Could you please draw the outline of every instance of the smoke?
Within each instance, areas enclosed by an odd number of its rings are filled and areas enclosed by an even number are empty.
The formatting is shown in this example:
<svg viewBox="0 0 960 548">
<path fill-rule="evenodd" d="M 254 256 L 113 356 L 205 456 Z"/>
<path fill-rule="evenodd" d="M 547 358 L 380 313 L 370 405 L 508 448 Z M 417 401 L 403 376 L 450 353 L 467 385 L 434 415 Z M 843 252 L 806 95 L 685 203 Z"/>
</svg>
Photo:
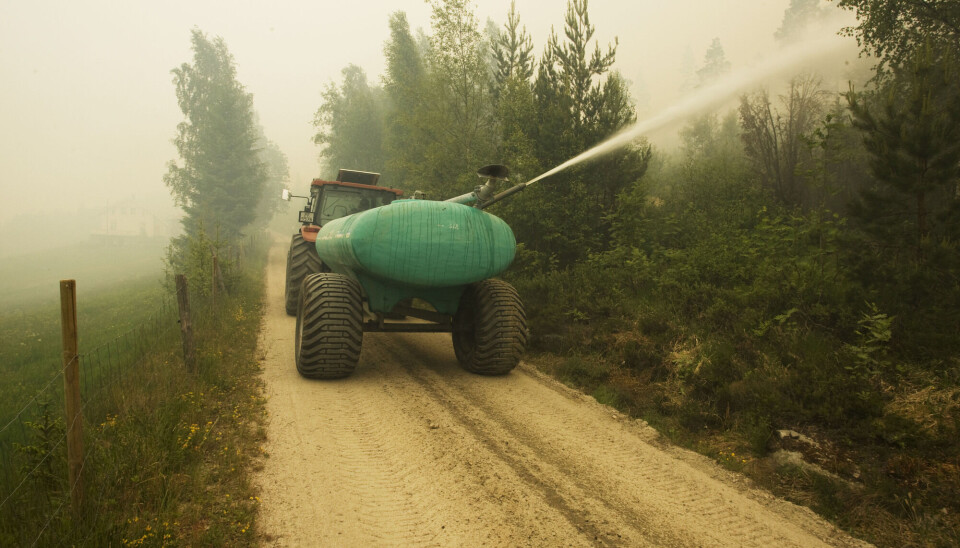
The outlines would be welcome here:
<svg viewBox="0 0 960 548">
<path fill-rule="evenodd" d="M 815 36 L 780 50 L 775 54 L 750 67 L 731 72 L 714 83 L 696 90 L 678 102 L 655 115 L 626 128 L 605 141 L 527 182 L 527 186 L 582 162 L 602 156 L 629 144 L 642 135 L 671 124 L 697 113 L 717 106 L 765 80 L 792 70 L 822 58 L 835 55 L 842 50 L 851 47 L 852 40 L 831 34 Z"/>
</svg>

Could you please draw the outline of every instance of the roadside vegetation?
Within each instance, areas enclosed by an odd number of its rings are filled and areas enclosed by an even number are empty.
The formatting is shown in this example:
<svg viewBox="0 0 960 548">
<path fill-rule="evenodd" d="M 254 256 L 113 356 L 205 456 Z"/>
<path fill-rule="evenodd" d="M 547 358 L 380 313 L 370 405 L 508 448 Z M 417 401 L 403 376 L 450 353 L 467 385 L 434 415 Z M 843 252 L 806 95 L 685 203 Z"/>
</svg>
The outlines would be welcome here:
<svg viewBox="0 0 960 548">
<path fill-rule="evenodd" d="M 0 518 L 0 544 L 7 546 L 55 544 L 133 546 L 191 545 L 256 545 L 256 492 L 249 479 L 263 455 L 261 422 L 264 415 L 256 344 L 260 321 L 265 245 L 257 241 L 245 248 L 243 267 L 227 262 L 223 267 L 232 275 L 229 295 L 219 297 L 216 307 L 198 291 L 193 296 L 194 329 L 199 352 L 197 372 L 187 372 L 183 363 L 174 299 L 156 269 L 152 277 L 114 283 L 114 288 L 86 292 L 81 284 L 78 299 L 85 448 L 84 477 L 85 502 L 80 515 L 72 514 L 66 471 L 60 349 L 59 305 L 38 303 L 7 310 L 0 316 L 0 332 L 4 341 L 0 364 L 5 396 L 0 411 L 4 423 L 14 422 L 0 433 L 6 471 L 0 475 L 0 495 L 5 499 Z M 57 285 L 52 283 L 47 289 L 56 301 Z M 53 379 L 47 390 L 40 389 Z"/>
<path fill-rule="evenodd" d="M 0 382 L 4 383 L 0 429 L 0 545 L 183 546 L 252 546 L 258 543 L 256 517 L 259 501 L 251 478 L 264 455 L 262 447 L 264 410 L 256 349 L 261 319 L 267 242 L 262 233 L 276 205 L 286 171 L 286 159 L 256 126 L 251 97 L 236 80 L 232 59 L 222 39 L 210 40 L 197 29 L 192 36 L 194 60 L 174 69 L 177 98 L 186 119 L 176 128 L 179 163 L 171 161 L 166 181 L 184 213 L 183 232 L 166 246 L 132 239 L 120 248 L 78 244 L 69 250 L 13 259 L 3 267 L 12 274 L 0 288 L 0 338 Z M 67 480 L 59 311 L 56 279 L 76 278 L 79 290 L 78 303 L 80 386 L 83 414 L 82 505 L 73 506 L 71 493 L 82 491 Z M 197 361 L 192 368 L 183 363 L 174 274 L 187 275 Z"/>
<path fill-rule="evenodd" d="M 79 335 L 84 348 L 97 348 L 144 321 L 159 308 L 163 299 L 159 279 L 161 246 L 156 242 L 139 242 L 137 246 L 121 247 L 89 242 L 63 249 L 6 258 L 0 268 L 0 329 L 3 343 L 0 347 L 0 383 L 3 387 L 4 397 L 0 403 L 0 416 L 5 417 L 19 409 L 33 396 L 33 392 L 61 369 L 59 280 L 68 276 L 78 281 L 78 321 L 81 326 L 98 326 L 88 332 L 81 327 Z"/>
<path fill-rule="evenodd" d="M 882 546 L 960 544 L 960 159 L 959 12 L 947 3 L 841 1 L 824 7 L 814 0 L 792 0 L 774 39 L 788 45 L 836 9 L 853 10 L 858 23 L 848 30 L 870 55 L 842 71 L 805 68 L 779 89 L 758 88 L 743 95 L 734 110 L 696 116 L 683 125 L 678 150 L 658 150 L 642 139 L 602 159 L 567 170 L 490 209 L 513 227 L 521 246 L 508 278 L 524 296 L 532 334 L 531 361 L 603 401 L 647 420 L 667 435 Z M 511 166 L 517 181 L 527 180 L 590 148 L 637 119 L 628 86 L 615 69 L 616 39 L 605 38 L 590 24 L 586 0 L 569 1 L 560 31 L 537 51 L 512 7 L 502 28 L 481 30 L 466 1 L 434 1 L 431 31 L 414 37 L 402 12 L 390 16 L 383 86 L 372 85 L 358 66 L 344 68 L 342 83 L 328 86 L 316 115 L 317 141 L 329 170 L 361 162 L 394 186 L 425 190 L 439 200 L 472 189 L 476 167 L 494 161 Z M 706 85 L 732 69 L 716 39 L 689 78 L 689 87 Z"/>
</svg>

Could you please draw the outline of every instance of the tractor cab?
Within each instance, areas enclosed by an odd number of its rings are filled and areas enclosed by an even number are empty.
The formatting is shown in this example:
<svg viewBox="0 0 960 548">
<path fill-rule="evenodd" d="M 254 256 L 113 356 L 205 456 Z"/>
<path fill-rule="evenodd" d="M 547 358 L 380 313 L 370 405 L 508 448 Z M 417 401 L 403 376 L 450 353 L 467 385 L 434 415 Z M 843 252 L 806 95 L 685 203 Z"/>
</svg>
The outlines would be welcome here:
<svg viewBox="0 0 960 548">
<path fill-rule="evenodd" d="M 389 204 L 403 194 L 401 190 L 376 186 L 379 179 L 379 174 L 368 172 L 340 169 L 335 181 L 315 179 L 311 182 L 310 197 L 306 206 L 300 215 L 301 224 L 321 227 L 329 221 L 355 213 Z"/>
<path fill-rule="evenodd" d="M 366 210 L 388 205 L 404 193 L 400 190 L 378 186 L 380 174 L 354 170 L 340 169 L 334 181 L 313 179 L 307 196 L 292 195 L 288 189 L 283 189 L 281 198 L 288 201 L 292 198 L 305 198 L 307 202 L 297 218 L 301 224 L 298 232 L 292 236 L 287 263 L 286 298 L 286 309 L 288 314 L 295 315 L 301 281 L 308 274 L 327 271 L 316 252 L 315 244 L 321 227 L 333 220 Z"/>
</svg>

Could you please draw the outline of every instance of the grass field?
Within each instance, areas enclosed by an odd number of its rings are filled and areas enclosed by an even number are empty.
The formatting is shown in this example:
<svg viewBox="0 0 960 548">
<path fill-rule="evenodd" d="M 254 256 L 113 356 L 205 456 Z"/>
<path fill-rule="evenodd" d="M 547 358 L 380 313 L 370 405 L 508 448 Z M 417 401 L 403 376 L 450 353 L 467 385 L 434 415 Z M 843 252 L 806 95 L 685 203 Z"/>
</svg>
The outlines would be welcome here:
<svg viewBox="0 0 960 548">
<path fill-rule="evenodd" d="M 247 478 L 251 460 L 259 456 L 259 437 L 252 427 L 262 414 L 255 353 L 262 289 L 262 250 L 251 250 L 243 269 L 235 269 L 230 294 L 219 299 L 216 309 L 199 297 L 193 300 L 199 368 L 192 374 L 183 367 L 173 296 L 164 286 L 160 245 L 131 249 L 91 245 L 75 247 L 56 256 L 20 257 L 2 264 L 0 284 L 0 461 L 0 545 L 248 545 L 255 541 L 256 496 Z M 85 458 L 84 462 L 85 506 L 75 515 L 70 508 L 70 487 L 66 479 L 60 354 L 59 279 L 77 279 Z"/>
<path fill-rule="evenodd" d="M 61 369 L 60 310 L 59 279 L 77 279 L 78 330 L 81 354 L 89 352 L 110 342 L 156 315 L 170 299 L 164 295 L 162 284 L 161 244 L 154 242 L 149 245 L 117 247 L 89 243 L 54 252 L 21 256 L 4 260 L 0 269 L 0 384 L 4 398 L 0 398 L 0 428 L 7 423 L 11 416 L 19 410 Z"/>
<path fill-rule="evenodd" d="M 157 279 L 161 275 L 163 267 L 162 257 L 167 241 L 144 239 L 121 245 L 89 241 L 56 249 L 5 258 L 0 262 L 0 305 L 5 311 L 33 309 L 38 305 L 53 305 L 58 302 L 58 282 L 62 279 L 76 279 L 81 296 L 112 289 L 118 284 L 148 278 Z"/>
</svg>

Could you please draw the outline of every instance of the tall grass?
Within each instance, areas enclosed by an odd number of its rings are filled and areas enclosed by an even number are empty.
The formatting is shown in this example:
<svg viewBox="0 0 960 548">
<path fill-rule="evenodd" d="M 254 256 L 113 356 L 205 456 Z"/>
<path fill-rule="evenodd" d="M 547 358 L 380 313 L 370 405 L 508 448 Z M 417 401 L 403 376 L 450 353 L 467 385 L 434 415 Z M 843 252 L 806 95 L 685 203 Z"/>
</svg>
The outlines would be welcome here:
<svg viewBox="0 0 960 548">
<path fill-rule="evenodd" d="M 160 324 L 166 325 L 174 313 L 171 301 L 164 293 L 158 273 L 152 278 L 141 278 L 119 284 L 111 290 L 86 292 L 84 287 L 78 285 L 78 326 L 79 342 L 82 353 L 102 348 L 101 354 L 92 353 L 83 364 L 84 380 L 98 379 L 105 373 L 100 369 L 113 366 L 118 362 L 129 362 L 136 345 L 145 343 L 150 337 L 129 332 L 143 329 L 149 325 L 152 329 L 149 335 L 156 334 L 155 328 Z M 39 390 L 60 373 L 62 367 L 61 358 L 59 288 L 55 283 L 46 288 L 55 299 L 53 303 L 38 303 L 33 307 L 11 309 L 0 306 L 0 332 L 2 339 L 0 346 L 0 386 L 3 386 L 4 397 L 0 402 L 0 426 L 4 425 L 33 398 Z M 56 392 L 62 392 L 62 386 L 57 386 Z"/>
<path fill-rule="evenodd" d="M 85 504 L 76 514 L 70 506 L 70 487 L 66 481 L 61 377 L 59 373 L 58 309 L 50 306 L 25 307 L 0 317 L 4 357 L 1 375 L 16 387 L 17 404 L 3 398 L 3 417 L 18 413 L 25 398 L 29 412 L 19 415 L 0 435 L 0 451 L 6 465 L 0 479 L 0 545 L 241 545 L 253 543 L 257 498 L 247 478 L 252 460 L 260 455 L 258 425 L 262 412 L 255 347 L 260 317 L 265 246 L 253 245 L 244 269 L 236 269 L 229 295 L 219 297 L 216 308 L 208 300 L 195 297 L 192 304 L 199 365 L 197 373 L 188 374 L 182 362 L 175 306 L 158 279 L 135 281 L 85 297 L 81 284 L 78 297 L 85 459 L 83 465 Z M 18 339 L 25 344 L 10 345 L 6 341 Z"/>
</svg>

